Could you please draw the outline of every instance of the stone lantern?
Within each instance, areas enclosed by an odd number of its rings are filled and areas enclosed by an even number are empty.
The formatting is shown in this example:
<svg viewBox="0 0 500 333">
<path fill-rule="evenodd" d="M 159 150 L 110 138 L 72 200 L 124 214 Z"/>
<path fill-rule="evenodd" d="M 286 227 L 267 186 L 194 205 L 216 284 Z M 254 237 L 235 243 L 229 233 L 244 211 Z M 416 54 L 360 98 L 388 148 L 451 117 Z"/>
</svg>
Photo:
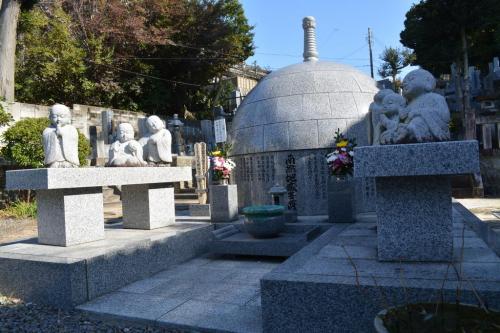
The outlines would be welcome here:
<svg viewBox="0 0 500 333">
<path fill-rule="evenodd" d="M 182 121 L 178 118 L 178 114 L 174 114 L 172 119 L 170 123 L 173 128 L 175 144 L 175 151 L 179 156 L 184 155 L 184 153 L 181 130 L 184 125 Z"/>
<path fill-rule="evenodd" d="M 287 204 L 286 206 L 285 201 L 285 196 L 287 192 L 286 188 L 276 183 L 273 187 L 271 187 L 268 193 L 271 195 L 271 201 L 273 205 L 281 205 L 285 206 L 284 217 L 285 215 L 285 220 L 287 223 L 296 222 L 297 220 L 297 212 L 289 209 Z"/>
<path fill-rule="evenodd" d="M 268 192 L 271 196 L 273 206 L 274 205 L 284 205 L 284 201 L 285 203 L 284 197 L 287 192 L 287 190 L 282 186 L 278 184 L 275 184 Z"/>
</svg>

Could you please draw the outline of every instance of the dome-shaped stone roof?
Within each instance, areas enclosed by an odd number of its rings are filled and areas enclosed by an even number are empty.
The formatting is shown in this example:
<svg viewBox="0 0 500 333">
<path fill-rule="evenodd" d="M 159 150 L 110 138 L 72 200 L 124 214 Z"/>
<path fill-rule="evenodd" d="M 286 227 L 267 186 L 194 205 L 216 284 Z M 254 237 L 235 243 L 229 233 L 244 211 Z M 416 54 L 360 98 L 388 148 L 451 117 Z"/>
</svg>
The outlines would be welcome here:
<svg viewBox="0 0 500 333">
<path fill-rule="evenodd" d="M 374 95 L 378 91 L 374 80 L 351 66 L 324 61 L 306 61 L 301 63 L 285 67 L 266 76 L 246 97 L 238 109 L 231 128 L 231 136 L 233 144 L 232 154 L 236 155 L 276 151 L 327 148 L 332 146 L 335 131 L 339 128 L 357 139 L 359 145 L 368 145 L 368 131 L 369 121 L 366 116 Z"/>
</svg>

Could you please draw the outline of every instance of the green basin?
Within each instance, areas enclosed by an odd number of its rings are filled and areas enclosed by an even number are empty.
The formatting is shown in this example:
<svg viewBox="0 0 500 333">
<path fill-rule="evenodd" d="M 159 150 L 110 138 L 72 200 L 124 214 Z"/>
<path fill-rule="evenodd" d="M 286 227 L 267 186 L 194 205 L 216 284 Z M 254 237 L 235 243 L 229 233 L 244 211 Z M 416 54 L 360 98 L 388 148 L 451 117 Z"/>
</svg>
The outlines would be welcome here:
<svg viewBox="0 0 500 333">
<path fill-rule="evenodd" d="M 285 208 L 284 206 L 278 205 L 257 205 L 253 206 L 250 206 L 243 208 L 243 213 L 245 216 L 258 217 L 265 217 L 278 216 L 283 215 Z"/>
<path fill-rule="evenodd" d="M 273 205 L 263 205 L 259 206 L 251 206 L 243 208 L 243 214 L 245 215 L 244 224 L 246 231 L 255 238 L 270 238 L 279 236 L 279 233 L 283 231 L 285 227 L 285 222 L 283 214 L 285 209 L 285 206 Z"/>
</svg>

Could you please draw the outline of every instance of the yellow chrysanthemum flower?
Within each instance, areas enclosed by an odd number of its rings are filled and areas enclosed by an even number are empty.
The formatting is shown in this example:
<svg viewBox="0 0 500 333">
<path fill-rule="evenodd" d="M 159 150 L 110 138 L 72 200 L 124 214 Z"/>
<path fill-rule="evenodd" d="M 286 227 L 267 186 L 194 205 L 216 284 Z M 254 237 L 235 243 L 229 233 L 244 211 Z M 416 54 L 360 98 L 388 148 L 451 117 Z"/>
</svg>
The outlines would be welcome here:
<svg viewBox="0 0 500 333">
<path fill-rule="evenodd" d="M 341 141 L 335 145 L 337 146 L 335 147 L 343 148 L 341 147 L 346 147 L 348 145 L 348 141 L 347 140 L 343 140 Z"/>
<path fill-rule="evenodd" d="M 212 157 L 213 156 L 219 157 L 223 155 L 222 154 L 221 151 L 213 151 L 212 153 Z"/>
</svg>

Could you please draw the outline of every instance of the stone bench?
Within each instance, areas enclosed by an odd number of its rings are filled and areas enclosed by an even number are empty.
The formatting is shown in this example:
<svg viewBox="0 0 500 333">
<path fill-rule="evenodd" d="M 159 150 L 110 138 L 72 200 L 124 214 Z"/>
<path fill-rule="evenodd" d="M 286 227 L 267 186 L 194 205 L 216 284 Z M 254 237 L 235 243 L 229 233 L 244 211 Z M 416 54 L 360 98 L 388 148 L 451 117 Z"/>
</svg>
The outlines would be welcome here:
<svg viewBox="0 0 500 333">
<path fill-rule="evenodd" d="M 7 171 L 6 176 L 6 190 L 36 190 L 37 197 L 38 242 L 42 244 L 68 246 L 104 239 L 103 186 L 122 185 L 123 222 L 124 228 L 145 229 L 155 229 L 174 223 L 175 219 L 174 190 L 169 183 L 184 181 L 190 181 L 192 177 L 190 167 L 140 167 L 118 168 L 87 168 L 50 168 Z"/>
</svg>

